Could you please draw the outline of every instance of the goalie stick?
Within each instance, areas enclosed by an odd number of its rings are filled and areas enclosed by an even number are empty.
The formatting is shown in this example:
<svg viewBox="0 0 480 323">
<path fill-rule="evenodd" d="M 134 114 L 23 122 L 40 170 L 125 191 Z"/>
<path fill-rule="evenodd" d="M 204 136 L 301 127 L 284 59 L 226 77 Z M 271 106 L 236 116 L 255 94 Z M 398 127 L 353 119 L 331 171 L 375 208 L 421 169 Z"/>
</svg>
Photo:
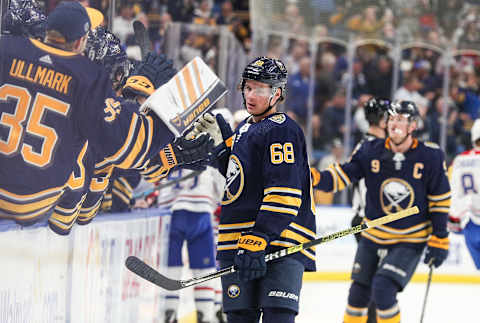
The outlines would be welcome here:
<svg viewBox="0 0 480 323">
<path fill-rule="evenodd" d="M 126 266 L 129 270 L 150 282 L 169 291 L 179 290 L 188 287 L 213 279 L 232 273 L 236 271 L 235 267 L 231 266 L 209 274 L 185 280 L 173 280 L 161 274 L 157 271 L 135 256 L 129 256 L 126 260 Z M 396 213 L 393 213 L 365 223 L 340 231 L 327 235 L 311 241 L 276 251 L 265 256 L 266 262 L 292 254 L 312 247 L 324 243 L 338 239 L 347 235 L 359 233 L 373 227 L 381 225 L 404 218 L 411 215 L 419 213 L 419 208 L 415 206 Z"/>
<path fill-rule="evenodd" d="M 143 23 L 137 20 L 136 19 L 133 23 L 134 34 L 135 40 L 138 45 L 140 48 L 141 56 L 142 60 L 144 60 L 147 54 L 152 50 L 151 46 L 151 42 L 146 28 Z"/>
</svg>

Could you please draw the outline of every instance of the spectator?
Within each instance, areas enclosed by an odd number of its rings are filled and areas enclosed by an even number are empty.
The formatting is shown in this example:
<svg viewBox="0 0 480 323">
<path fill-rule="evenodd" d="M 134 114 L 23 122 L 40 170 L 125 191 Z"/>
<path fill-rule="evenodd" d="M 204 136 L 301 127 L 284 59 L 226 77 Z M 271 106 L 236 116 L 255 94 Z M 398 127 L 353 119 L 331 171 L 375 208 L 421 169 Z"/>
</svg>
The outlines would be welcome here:
<svg viewBox="0 0 480 323">
<path fill-rule="evenodd" d="M 134 16 L 134 12 L 132 6 L 126 3 L 121 6 L 119 16 L 113 17 L 112 31 L 120 40 L 122 44 L 126 44 L 127 39 L 129 36 L 134 34 L 132 22 Z"/>
<path fill-rule="evenodd" d="M 331 103 L 325 110 L 323 114 L 323 135 L 328 138 L 333 138 L 338 137 L 343 138 L 345 130 L 345 107 L 346 101 L 345 90 L 341 87 L 335 94 L 331 101 Z"/>
<path fill-rule="evenodd" d="M 393 75 L 392 66 L 392 62 L 390 58 L 384 55 L 380 55 L 377 60 L 374 60 L 368 63 L 365 67 L 367 82 L 369 89 L 369 93 L 376 97 L 391 98 L 392 84 Z"/>
<path fill-rule="evenodd" d="M 299 65 L 299 71 L 291 76 L 289 81 L 287 90 L 289 94 L 286 103 L 288 113 L 287 114 L 302 125 L 304 126 L 306 122 L 308 114 L 308 104 L 309 90 L 310 76 L 311 60 L 309 56 L 301 58 Z"/>
<path fill-rule="evenodd" d="M 194 0 L 168 0 L 168 12 L 171 16 L 173 21 L 184 22 L 188 23 L 192 22 L 194 14 Z"/>
<path fill-rule="evenodd" d="M 405 101 L 411 101 L 415 103 L 418 107 L 421 118 L 423 119 L 426 115 L 429 103 L 429 100 L 420 94 L 419 91 L 422 87 L 422 83 L 419 80 L 418 76 L 412 73 L 405 79 L 403 85 L 395 92 L 394 96 L 394 100 Z"/>
</svg>

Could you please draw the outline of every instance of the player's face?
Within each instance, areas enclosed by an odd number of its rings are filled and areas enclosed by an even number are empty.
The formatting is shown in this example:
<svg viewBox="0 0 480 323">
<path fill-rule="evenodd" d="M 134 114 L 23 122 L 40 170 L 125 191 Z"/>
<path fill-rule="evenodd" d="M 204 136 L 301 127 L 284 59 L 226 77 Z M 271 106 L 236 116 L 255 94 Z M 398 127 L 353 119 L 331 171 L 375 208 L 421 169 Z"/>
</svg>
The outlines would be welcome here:
<svg viewBox="0 0 480 323">
<path fill-rule="evenodd" d="M 412 132 L 410 122 L 407 115 L 398 114 L 400 115 L 390 116 L 388 118 L 387 126 L 389 138 L 396 144 L 401 144 L 409 134 Z"/>
<path fill-rule="evenodd" d="M 254 115 L 263 113 L 269 105 L 269 101 L 272 91 L 270 85 L 256 81 L 252 80 L 246 80 L 243 90 L 245 99 L 246 108 L 249 113 Z"/>
</svg>

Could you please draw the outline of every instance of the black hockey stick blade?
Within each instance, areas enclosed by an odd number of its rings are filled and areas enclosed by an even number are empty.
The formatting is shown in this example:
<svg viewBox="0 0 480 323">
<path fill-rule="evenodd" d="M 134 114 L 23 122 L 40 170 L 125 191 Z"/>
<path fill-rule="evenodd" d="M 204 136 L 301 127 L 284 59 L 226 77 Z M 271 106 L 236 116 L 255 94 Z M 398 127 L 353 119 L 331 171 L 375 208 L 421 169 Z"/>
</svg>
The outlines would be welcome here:
<svg viewBox="0 0 480 323">
<path fill-rule="evenodd" d="M 378 218 L 344 230 L 339 231 L 329 235 L 321 237 L 311 241 L 276 251 L 265 256 L 266 262 L 292 254 L 312 247 L 321 244 L 352 234 L 354 234 L 388 223 L 419 213 L 419 207 L 415 206 L 410 208 Z M 160 273 L 146 264 L 141 260 L 134 256 L 127 257 L 126 265 L 128 269 L 158 286 L 168 290 L 177 290 L 191 286 L 235 272 L 234 265 L 206 275 L 185 280 L 173 280 L 160 274 Z"/>
<path fill-rule="evenodd" d="M 151 282 L 156 285 L 170 291 L 178 290 L 183 288 L 181 281 L 175 280 L 170 279 L 162 275 L 157 271 L 138 258 L 134 256 L 129 256 L 126 260 L 125 264 L 128 269 L 146 280 Z"/>
<path fill-rule="evenodd" d="M 158 286 L 170 291 L 174 291 L 198 284 L 202 282 L 217 278 L 235 271 L 233 266 L 202 276 L 186 280 L 174 280 L 167 277 L 161 274 L 157 271 L 138 258 L 134 256 L 129 256 L 126 260 L 126 266 L 129 270 L 143 278 L 148 281 Z"/>
<path fill-rule="evenodd" d="M 136 19 L 133 23 L 134 34 L 136 43 L 137 43 L 140 48 L 142 59 L 143 60 L 144 60 L 147 54 L 152 50 L 151 43 L 147 30 L 143 23 L 137 20 Z"/>
</svg>

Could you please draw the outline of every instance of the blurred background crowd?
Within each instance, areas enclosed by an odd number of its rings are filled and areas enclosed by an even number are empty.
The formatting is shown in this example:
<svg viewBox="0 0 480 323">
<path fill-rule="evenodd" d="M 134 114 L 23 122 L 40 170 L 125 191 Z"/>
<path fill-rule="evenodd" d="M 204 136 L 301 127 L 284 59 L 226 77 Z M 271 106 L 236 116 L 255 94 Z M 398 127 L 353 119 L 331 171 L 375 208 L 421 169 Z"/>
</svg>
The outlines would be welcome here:
<svg viewBox="0 0 480 323">
<path fill-rule="evenodd" d="M 363 112 L 363 105 L 371 96 L 414 101 L 420 109 L 422 120 L 417 136 L 422 140 L 438 143 L 444 149 L 448 163 L 459 153 L 470 148 L 469 131 L 480 107 L 478 80 L 480 76 L 480 1 L 472 0 L 253 0 L 84 0 L 85 4 L 103 11 L 110 28 L 121 40 L 131 58 L 140 59 L 140 51 L 135 42 L 132 23 L 136 18 L 147 26 L 155 52 L 164 52 L 180 67 L 196 56 L 201 56 L 226 84 L 231 92 L 218 104 L 229 108 L 237 122 L 245 117 L 241 95 L 237 89 L 242 67 L 251 57 L 263 55 L 282 59 L 287 66 L 289 76 L 287 99 L 281 108 L 303 126 L 309 142 L 312 163 L 322 169 L 332 161 L 344 161 L 369 127 Z M 57 4 L 58 0 L 47 0 L 43 2 L 47 13 Z"/>
</svg>

